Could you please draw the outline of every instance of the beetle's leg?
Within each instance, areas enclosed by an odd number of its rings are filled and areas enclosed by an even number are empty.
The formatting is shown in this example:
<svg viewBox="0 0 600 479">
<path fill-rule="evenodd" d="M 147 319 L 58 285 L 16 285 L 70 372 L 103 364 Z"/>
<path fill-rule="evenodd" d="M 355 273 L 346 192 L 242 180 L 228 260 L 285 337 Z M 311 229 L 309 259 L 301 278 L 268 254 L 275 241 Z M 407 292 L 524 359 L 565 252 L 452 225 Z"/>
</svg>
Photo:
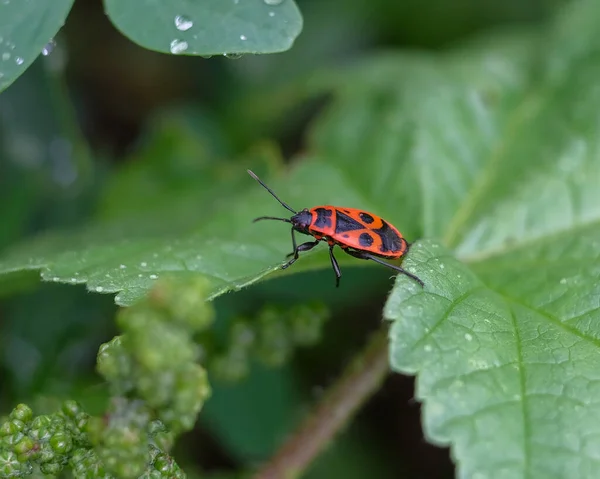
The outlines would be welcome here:
<svg viewBox="0 0 600 479">
<path fill-rule="evenodd" d="M 286 256 L 287 258 L 296 254 L 297 244 L 295 236 L 295 231 L 293 227 L 291 230 L 291 234 L 293 247 L 293 251 Z"/>
<path fill-rule="evenodd" d="M 321 240 L 317 240 L 313 242 L 308 242 L 295 246 L 293 254 L 293 258 L 281 267 L 281 269 L 285 269 L 292 265 L 299 257 L 299 252 L 307 251 L 313 248 L 319 244 Z"/>
<path fill-rule="evenodd" d="M 329 252 L 332 266 L 336 276 L 336 287 L 339 287 L 340 280 L 341 276 L 341 272 L 338 264 L 333 252 L 334 245 L 330 245 L 329 248 Z"/>
<path fill-rule="evenodd" d="M 423 281 L 416 276 L 410 273 L 404 269 L 398 266 L 390 264 L 366 252 L 360 251 L 352 251 L 346 249 L 345 252 L 350 255 L 357 258 L 367 260 L 371 260 L 395 270 L 411 278 L 419 283 L 423 288 L 424 284 Z"/>
</svg>

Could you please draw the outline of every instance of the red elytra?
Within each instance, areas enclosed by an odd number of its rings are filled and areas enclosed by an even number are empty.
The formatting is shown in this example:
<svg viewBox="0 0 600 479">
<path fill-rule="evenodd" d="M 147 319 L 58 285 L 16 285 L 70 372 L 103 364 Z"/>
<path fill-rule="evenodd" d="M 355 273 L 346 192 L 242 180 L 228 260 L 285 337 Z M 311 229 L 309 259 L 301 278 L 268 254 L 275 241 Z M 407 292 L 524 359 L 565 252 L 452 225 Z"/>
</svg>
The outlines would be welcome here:
<svg viewBox="0 0 600 479">
<path fill-rule="evenodd" d="M 391 224 L 378 216 L 360 209 L 331 206 L 327 205 L 304 209 L 298 212 L 284 202 L 264 183 L 251 170 L 247 170 L 249 174 L 271 194 L 282 206 L 295 214 L 290 218 L 284 218 L 265 216 L 254 219 L 254 222 L 262 220 L 274 220 L 286 222 L 292 225 L 291 233 L 293 246 L 293 252 L 286 256 L 292 258 L 280 268 L 285 269 L 292 265 L 299 257 L 299 253 L 310 250 L 324 240 L 328 243 L 331 263 L 336 276 L 336 288 L 340 285 L 341 271 L 332 250 L 336 244 L 346 253 L 358 259 L 371 260 L 388 267 L 408 276 L 423 286 L 425 285 L 419 278 L 400 267 L 383 261 L 378 258 L 398 259 L 407 253 L 409 245 L 400 232 Z M 316 240 L 297 245 L 295 232 L 312 236 Z"/>
</svg>

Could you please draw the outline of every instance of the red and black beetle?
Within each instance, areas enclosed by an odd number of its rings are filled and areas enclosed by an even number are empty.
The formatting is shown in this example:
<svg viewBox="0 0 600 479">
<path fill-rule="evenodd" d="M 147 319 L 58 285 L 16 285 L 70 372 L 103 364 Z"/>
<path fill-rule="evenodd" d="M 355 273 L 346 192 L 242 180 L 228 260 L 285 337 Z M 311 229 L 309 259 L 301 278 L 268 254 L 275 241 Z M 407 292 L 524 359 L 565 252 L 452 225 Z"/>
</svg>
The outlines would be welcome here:
<svg viewBox="0 0 600 479">
<path fill-rule="evenodd" d="M 275 220 L 291 223 L 292 227 L 291 231 L 293 250 L 287 257 L 294 256 L 280 268 L 285 269 L 292 265 L 298 258 L 300 252 L 308 251 L 324 240 L 328 243 L 331 263 L 336 276 L 336 287 L 339 286 L 341 271 L 332 251 L 335 245 L 340 246 L 344 252 L 356 258 L 375 261 L 408 276 L 423 286 L 425 285 L 419 278 L 400 267 L 385 262 L 378 258 L 399 259 L 407 253 L 409 244 L 395 227 L 378 216 L 363 210 L 325 205 L 311 208 L 306 208 L 298 212 L 284 202 L 249 169 L 249 174 L 258 182 L 285 208 L 295 214 L 290 219 L 284 218 L 265 216 L 254 219 L 254 222 L 262 220 Z M 316 241 L 311 241 L 297 245 L 295 235 L 295 231 L 314 237 Z"/>
</svg>

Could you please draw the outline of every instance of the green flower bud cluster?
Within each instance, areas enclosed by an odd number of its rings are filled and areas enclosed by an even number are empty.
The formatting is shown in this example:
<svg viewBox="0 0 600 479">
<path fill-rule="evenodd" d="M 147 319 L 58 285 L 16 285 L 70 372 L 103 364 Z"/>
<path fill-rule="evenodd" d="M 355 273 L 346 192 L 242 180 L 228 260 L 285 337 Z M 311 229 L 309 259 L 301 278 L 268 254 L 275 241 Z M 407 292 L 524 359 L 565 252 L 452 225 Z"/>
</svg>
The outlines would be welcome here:
<svg viewBox="0 0 600 479">
<path fill-rule="evenodd" d="M 68 462 L 74 449 L 87 443 L 86 437 L 83 431 L 89 418 L 74 401 L 66 401 L 61 411 L 55 414 L 33 417 L 32 409 L 23 404 L 18 405 L 0 427 L 0 478 L 9 477 L 23 477 L 32 473 L 35 464 L 43 474 L 58 474 Z"/>
<path fill-rule="evenodd" d="M 110 384 L 115 397 L 135 396 L 143 400 L 151 410 L 151 415 L 157 417 L 166 424 L 169 429 L 177 433 L 191 429 L 202 406 L 211 393 L 205 370 L 198 364 L 200 348 L 193 339 L 194 335 L 206 329 L 212 322 L 214 316 L 212 306 L 206 300 L 206 282 L 202 279 L 188 279 L 184 281 L 164 280 L 158 283 L 147 300 L 118 312 L 117 321 L 124 334 L 102 345 L 98 354 L 97 368 Z"/>
<path fill-rule="evenodd" d="M 251 360 L 255 358 L 267 366 L 276 367 L 280 366 L 290 359 L 296 347 L 305 347 L 318 343 L 321 337 L 323 325 L 330 316 L 330 312 L 322 303 L 297 304 L 290 308 L 271 305 L 264 307 L 253 320 L 241 317 L 234 320 L 229 330 L 228 341 L 224 351 L 220 353 L 212 353 L 208 365 L 209 371 L 221 380 L 235 381 L 244 378 L 249 372 Z"/>
<path fill-rule="evenodd" d="M 30 476 L 37 471 L 43 475 L 56 476 L 66 467 L 70 468 L 73 476 L 78 479 L 155 478 L 184 478 L 185 475 L 171 457 L 166 453 L 172 446 L 174 440 L 173 436 L 160 421 L 149 421 L 149 414 L 142 402 L 119 399 L 112 402 L 110 411 L 102 418 L 89 417 L 75 401 L 66 401 L 57 413 L 34 417 L 31 408 L 22 404 L 18 405 L 0 426 L 0 478 L 18 478 Z"/>
<path fill-rule="evenodd" d="M 115 477 L 183 477 L 183 474 L 170 456 L 164 452 L 173 446 L 173 436 L 159 420 L 150 421 L 150 409 L 143 401 L 118 398 L 112 401 L 110 409 L 103 418 L 91 418 L 87 429 L 90 441 L 94 445 L 94 450 L 80 458 L 89 471 L 90 464 L 103 465 L 105 470 Z"/>
</svg>

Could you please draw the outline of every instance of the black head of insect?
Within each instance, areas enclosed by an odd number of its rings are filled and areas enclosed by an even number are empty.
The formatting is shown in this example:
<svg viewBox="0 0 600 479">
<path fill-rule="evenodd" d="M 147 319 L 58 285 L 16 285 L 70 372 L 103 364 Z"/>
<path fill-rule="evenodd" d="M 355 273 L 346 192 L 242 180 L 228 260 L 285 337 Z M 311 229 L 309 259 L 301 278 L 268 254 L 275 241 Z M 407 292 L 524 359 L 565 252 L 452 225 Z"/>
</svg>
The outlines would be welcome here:
<svg viewBox="0 0 600 479">
<path fill-rule="evenodd" d="M 307 208 L 300 211 L 296 211 L 283 201 L 264 183 L 251 170 L 247 170 L 250 175 L 262 186 L 285 208 L 295 214 L 290 218 L 283 218 L 267 216 L 259 217 L 253 220 L 254 222 L 262 220 L 275 220 L 290 223 L 294 229 L 300 232 L 308 234 L 308 230 L 312 221 L 312 215 Z"/>
</svg>

